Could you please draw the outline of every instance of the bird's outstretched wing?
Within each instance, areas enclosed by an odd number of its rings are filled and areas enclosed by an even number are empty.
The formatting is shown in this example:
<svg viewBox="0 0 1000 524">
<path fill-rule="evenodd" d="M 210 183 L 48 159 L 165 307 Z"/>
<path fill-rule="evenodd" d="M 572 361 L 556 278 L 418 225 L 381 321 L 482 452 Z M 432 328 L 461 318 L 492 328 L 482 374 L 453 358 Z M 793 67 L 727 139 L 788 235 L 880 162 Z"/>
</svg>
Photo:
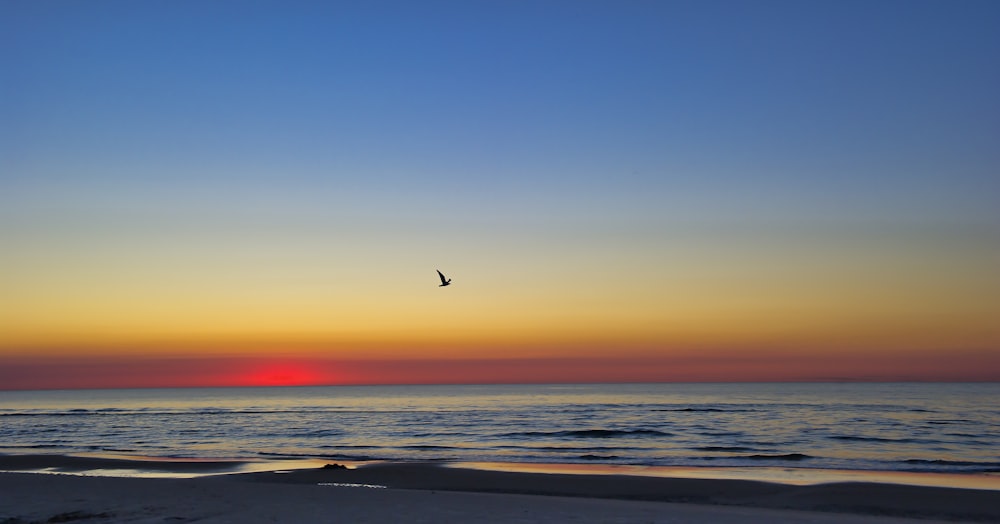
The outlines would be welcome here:
<svg viewBox="0 0 1000 524">
<path fill-rule="evenodd" d="M 447 283 L 447 281 L 444 275 L 438 270 L 436 270 L 443 285 Z"/>
</svg>

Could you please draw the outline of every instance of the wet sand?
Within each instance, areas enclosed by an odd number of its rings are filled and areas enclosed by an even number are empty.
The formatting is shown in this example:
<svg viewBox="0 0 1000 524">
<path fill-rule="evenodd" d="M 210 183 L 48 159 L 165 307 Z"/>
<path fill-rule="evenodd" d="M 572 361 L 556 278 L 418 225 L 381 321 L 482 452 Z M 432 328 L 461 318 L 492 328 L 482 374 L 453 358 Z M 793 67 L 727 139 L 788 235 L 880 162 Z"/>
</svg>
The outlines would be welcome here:
<svg viewBox="0 0 1000 524">
<path fill-rule="evenodd" d="M 938 521 L 1000 522 L 1000 491 L 856 482 L 798 485 L 731 479 L 671 478 L 631 475 L 539 473 L 482 470 L 426 464 L 374 464 L 353 468 L 316 468 L 233 474 L 240 468 L 227 461 L 188 461 L 184 467 L 203 473 L 227 473 L 191 478 L 134 478 L 28 473 L 0 473 L 0 523 L 57 522 L 306 522 L 686 522 L 755 523 L 760 522 L 881 524 Z M 127 461 L 78 457 L 0 457 L 0 469 L 41 469 L 85 472 L 121 470 Z"/>
</svg>

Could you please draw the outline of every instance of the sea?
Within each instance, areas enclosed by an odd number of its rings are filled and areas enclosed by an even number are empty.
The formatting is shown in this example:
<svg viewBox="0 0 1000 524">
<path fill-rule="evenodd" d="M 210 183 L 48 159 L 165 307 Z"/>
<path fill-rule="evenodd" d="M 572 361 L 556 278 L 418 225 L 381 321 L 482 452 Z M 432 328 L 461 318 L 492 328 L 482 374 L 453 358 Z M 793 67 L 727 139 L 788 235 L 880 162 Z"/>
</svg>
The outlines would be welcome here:
<svg viewBox="0 0 1000 524">
<path fill-rule="evenodd" d="M 995 474 L 1000 471 L 1000 383 L 768 383 L 672 384 L 609 384 L 358 386 L 43 391 L 0 391 L 0 454 L 98 455 L 164 459 L 225 459 L 258 460 L 315 459 L 334 461 L 430 461 L 704 467 L 780 467 L 878 471 Z"/>
</svg>

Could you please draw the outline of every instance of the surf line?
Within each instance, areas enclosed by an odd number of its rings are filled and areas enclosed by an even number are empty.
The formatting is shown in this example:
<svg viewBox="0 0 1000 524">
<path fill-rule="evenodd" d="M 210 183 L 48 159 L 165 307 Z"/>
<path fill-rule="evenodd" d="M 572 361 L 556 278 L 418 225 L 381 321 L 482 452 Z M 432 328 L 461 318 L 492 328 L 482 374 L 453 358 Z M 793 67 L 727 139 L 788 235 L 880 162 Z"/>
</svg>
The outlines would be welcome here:
<svg viewBox="0 0 1000 524">
<path fill-rule="evenodd" d="M 381 489 L 385 489 L 388 487 L 384 485 L 371 484 L 351 483 L 319 483 L 316 485 L 321 486 L 344 487 L 360 488 Z"/>
</svg>

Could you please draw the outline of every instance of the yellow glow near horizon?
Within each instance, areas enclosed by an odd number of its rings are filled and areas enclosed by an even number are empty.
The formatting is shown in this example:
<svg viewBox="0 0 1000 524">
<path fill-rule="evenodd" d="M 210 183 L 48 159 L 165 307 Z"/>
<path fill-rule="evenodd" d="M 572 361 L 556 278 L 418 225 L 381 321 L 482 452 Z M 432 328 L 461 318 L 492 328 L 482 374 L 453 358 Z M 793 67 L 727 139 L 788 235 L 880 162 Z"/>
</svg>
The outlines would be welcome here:
<svg viewBox="0 0 1000 524">
<path fill-rule="evenodd" d="M 675 243 L 619 249 L 613 237 L 600 248 L 569 238 L 560 244 L 510 242 L 499 246 L 471 245 L 468 253 L 446 253 L 458 261 L 440 268 L 455 280 L 450 288 L 438 288 L 428 247 L 409 259 L 380 246 L 364 254 L 296 243 L 266 253 L 246 242 L 214 247 L 204 242 L 196 252 L 148 241 L 130 248 L 17 254 L 4 276 L 0 355 L 292 355 L 371 359 L 660 357 L 693 354 L 726 358 L 735 354 L 854 355 L 978 349 L 1000 346 L 1000 330 L 993 321 L 1000 310 L 1000 280 L 990 273 L 990 251 L 948 250 L 924 243 L 880 243 L 849 238 L 823 244 L 796 237 L 779 242 L 758 236 L 755 243 L 734 237 L 686 237 Z M 494 249 L 508 252 L 503 265 L 495 263 Z"/>
</svg>

